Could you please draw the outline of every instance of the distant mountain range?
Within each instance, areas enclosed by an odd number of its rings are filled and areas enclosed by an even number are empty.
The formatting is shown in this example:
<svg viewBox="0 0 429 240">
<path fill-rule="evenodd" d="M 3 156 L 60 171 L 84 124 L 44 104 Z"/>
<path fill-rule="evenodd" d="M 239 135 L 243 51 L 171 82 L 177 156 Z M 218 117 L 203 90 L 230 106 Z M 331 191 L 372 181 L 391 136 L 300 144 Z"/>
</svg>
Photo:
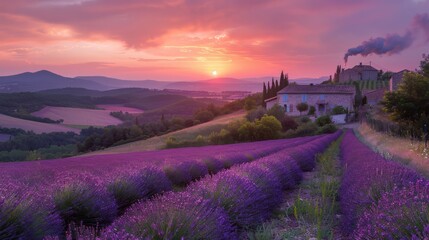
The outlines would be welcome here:
<svg viewBox="0 0 429 240">
<path fill-rule="evenodd" d="M 154 80 L 124 80 L 100 76 L 83 76 L 72 78 L 62 76 L 45 70 L 32 73 L 28 72 L 10 76 L 0 76 L 0 92 L 4 93 L 17 92 L 34 92 L 52 89 L 67 88 L 82 88 L 102 91 L 121 88 L 138 88 L 161 89 L 173 89 L 195 91 L 207 91 L 211 92 L 232 91 L 247 91 L 256 92 L 261 91 L 263 82 L 271 81 L 271 77 L 251 78 L 242 79 L 230 78 L 219 78 L 197 81 L 184 81 L 170 82 Z M 289 81 L 295 81 L 302 84 L 315 83 L 319 83 L 327 79 L 327 77 L 311 78 L 292 79 Z"/>
</svg>

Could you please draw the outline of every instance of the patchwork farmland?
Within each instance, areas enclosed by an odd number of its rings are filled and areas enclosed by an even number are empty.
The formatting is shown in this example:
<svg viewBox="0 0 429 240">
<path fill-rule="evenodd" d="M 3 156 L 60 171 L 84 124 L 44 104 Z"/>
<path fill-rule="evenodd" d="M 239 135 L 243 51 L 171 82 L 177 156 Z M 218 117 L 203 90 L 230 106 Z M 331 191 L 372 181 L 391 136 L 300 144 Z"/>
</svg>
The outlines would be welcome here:
<svg viewBox="0 0 429 240">
<path fill-rule="evenodd" d="M 61 132 L 67 132 L 71 131 L 79 134 L 80 130 L 75 128 L 69 127 L 63 125 L 57 124 L 44 123 L 27 120 L 12 117 L 2 114 L 0 114 L 0 127 L 7 128 L 18 128 L 22 129 L 26 131 L 32 131 L 36 133 L 40 133 Z"/>
<path fill-rule="evenodd" d="M 49 118 L 54 120 L 58 120 L 63 119 L 63 124 L 68 125 L 93 126 L 101 126 L 116 125 L 122 123 L 122 121 L 110 115 L 111 110 L 103 110 L 89 109 L 77 108 L 59 107 L 55 107 L 47 106 L 40 110 L 31 114 L 34 116 L 45 118 Z"/>
</svg>

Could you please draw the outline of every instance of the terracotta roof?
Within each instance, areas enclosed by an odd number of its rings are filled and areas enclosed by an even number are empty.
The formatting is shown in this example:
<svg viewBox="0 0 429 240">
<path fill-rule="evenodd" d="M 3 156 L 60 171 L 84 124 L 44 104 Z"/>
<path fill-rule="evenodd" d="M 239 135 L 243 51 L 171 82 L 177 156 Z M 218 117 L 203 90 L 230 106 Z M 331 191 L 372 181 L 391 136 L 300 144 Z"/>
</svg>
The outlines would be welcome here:
<svg viewBox="0 0 429 240">
<path fill-rule="evenodd" d="M 359 64 L 361 65 L 357 65 L 352 68 L 353 69 L 359 71 L 379 71 L 373 67 L 369 65 L 365 65 Z"/>
<path fill-rule="evenodd" d="M 355 88 L 354 86 L 346 85 L 333 85 L 329 84 L 319 85 L 299 85 L 295 84 L 297 85 L 289 85 L 278 92 L 278 93 L 299 94 L 306 94 L 304 93 L 311 94 L 354 94 L 355 92 Z"/>
</svg>

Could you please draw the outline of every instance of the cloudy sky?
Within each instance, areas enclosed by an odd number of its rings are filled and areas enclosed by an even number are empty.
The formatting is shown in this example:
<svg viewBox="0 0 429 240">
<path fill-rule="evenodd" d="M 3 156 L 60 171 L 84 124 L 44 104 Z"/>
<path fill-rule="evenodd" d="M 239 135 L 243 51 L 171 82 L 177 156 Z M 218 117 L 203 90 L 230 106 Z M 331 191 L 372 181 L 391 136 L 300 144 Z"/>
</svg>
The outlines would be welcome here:
<svg viewBox="0 0 429 240">
<path fill-rule="evenodd" d="M 60 0 L 15 0 L 0 2 L 0 76 L 44 69 L 68 76 L 91 75 L 103 75 L 127 79 L 196 80 L 211 78 L 216 70 L 219 77 L 246 77 L 277 76 L 282 69 L 292 78 L 328 76 L 334 73 L 337 64 L 344 64 L 344 56 L 350 48 L 347 67 L 362 62 L 386 70 L 398 71 L 404 69 L 416 69 L 423 53 L 429 53 L 429 0 L 233 0 Z M 380 52 L 378 43 L 389 49 Z M 402 40 L 407 41 L 401 46 L 396 46 Z"/>
</svg>

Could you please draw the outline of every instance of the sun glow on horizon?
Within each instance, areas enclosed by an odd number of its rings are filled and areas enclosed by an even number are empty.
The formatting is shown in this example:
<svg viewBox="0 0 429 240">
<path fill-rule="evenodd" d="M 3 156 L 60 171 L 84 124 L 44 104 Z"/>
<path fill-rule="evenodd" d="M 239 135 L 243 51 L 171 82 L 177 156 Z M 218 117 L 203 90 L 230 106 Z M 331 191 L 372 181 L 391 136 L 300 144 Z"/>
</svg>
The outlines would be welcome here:
<svg viewBox="0 0 429 240">
<path fill-rule="evenodd" d="M 216 77 L 218 74 L 219 73 L 215 70 L 212 71 L 212 76 Z"/>
</svg>

